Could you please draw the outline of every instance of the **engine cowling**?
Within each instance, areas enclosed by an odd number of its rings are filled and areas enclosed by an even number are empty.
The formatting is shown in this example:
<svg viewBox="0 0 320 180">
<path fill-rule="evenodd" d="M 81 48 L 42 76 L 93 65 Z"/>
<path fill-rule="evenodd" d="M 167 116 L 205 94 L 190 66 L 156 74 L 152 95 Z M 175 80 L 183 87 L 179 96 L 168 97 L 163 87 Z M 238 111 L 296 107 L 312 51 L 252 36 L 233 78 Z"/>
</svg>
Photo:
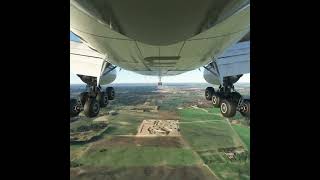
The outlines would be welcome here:
<svg viewBox="0 0 320 180">
<path fill-rule="evenodd" d="M 112 83 L 116 78 L 117 76 L 117 71 L 118 70 L 114 69 L 113 70 L 109 72 L 104 75 L 100 76 L 100 85 L 104 85 Z"/>
</svg>

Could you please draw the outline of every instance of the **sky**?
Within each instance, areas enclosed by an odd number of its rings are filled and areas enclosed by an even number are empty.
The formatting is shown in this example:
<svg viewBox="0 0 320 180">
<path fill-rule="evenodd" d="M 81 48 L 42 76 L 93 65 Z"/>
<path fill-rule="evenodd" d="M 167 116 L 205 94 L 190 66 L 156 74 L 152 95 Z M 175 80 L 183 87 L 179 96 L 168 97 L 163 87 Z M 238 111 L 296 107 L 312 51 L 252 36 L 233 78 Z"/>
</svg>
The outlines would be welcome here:
<svg viewBox="0 0 320 180">
<path fill-rule="evenodd" d="M 119 72 L 119 68 L 117 68 L 117 77 L 115 81 L 112 83 L 157 83 L 158 81 L 158 77 L 141 75 L 134 72 L 124 70 L 122 68 Z M 203 77 L 203 68 L 200 68 L 200 72 L 199 69 L 198 69 L 184 73 L 179 75 L 173 76 L 162 77 L 162 82 L 165 83 L 190 83 L 188 82 L 197 83 L 206 83 L 206 82 Z M 74 74 L 74 73 L 70 72 L 70 84 L 84 84 L 80 79 L 79 77 Z M 250 73 L 244 75 L 240 78 L 238 82 L 250 82 Z M 74 34 L 70 32 L 70 40 L 73 41 L 79 41 L 79 39 Z"/>
</svg>

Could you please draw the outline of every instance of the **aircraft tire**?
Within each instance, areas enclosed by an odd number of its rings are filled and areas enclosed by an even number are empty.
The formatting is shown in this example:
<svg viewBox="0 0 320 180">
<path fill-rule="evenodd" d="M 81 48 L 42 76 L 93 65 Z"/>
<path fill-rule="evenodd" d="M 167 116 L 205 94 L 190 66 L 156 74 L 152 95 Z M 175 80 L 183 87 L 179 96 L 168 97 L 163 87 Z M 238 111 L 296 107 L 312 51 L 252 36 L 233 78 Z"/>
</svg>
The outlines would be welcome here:
<svg viewBox="0 0 320 180">
<path fill-rule="evenodd" d="M 233 102 L 226 99 L 224 99 L 223 101 L 222 99 L 220 106 L 220 110 L 221 114 L 225 117 L 233 117 L 236 113 L 236 104 Z"/>
<path fill-rule="evenodd" d="M 248 108 L 246 112 L 239 112 L 245 117 L 250 118 L 250 100 L 246 99 L 245 99 L 243 103 L 248 107 L 246 108 Z"/>
<path fill-rule="evenodd" d="M 77 99 L 71 99 L 70 102 L 70 117 L 74 117 L 78 115 L 78 114 L 81 112 L 75 109 L 75 108 L 77 105 L 78 104 Z"/>
<path fill-rule="evenodd" d="M 108 98 L 105 92 L 99 92 L 96 98 L 99 103 L 100 103 L 100 107 L 106 107 L 108 103 Z"/>
<path fill-rule="evenodd" d="M 214 108 L 215 106 L 216 108 L 220 106 L 221 100 L 221 98 L 219 94 L 218 93 L 214 93 L 212 96 L 212 101 L 211 99 Z"/>
<path fill-rule="evenodd" d="M 84 112 L 85 116 L 90 117 L 94 117 L 98 115 L 100 110 L 100 105 L 98 101 L 97 102 L 96 98 L 88 98 L 88 99 L 85 103 L 84 108 Z"/>
<path fill-rule="evenodd" d="M 110 100 L 114 100 L 115 96 L 115 92 L 113 87 L 107 87 L 106 91 L 107 93 L 108 99 Z"/>
<path fill-rule="evenodd" d="M 210 101 L 211 99 L 212 101 L 212 95 L 214 92 L 214 91 L 213 87 L 207 87 L 205 91 L 205 96 L 206 100 Z"/>
</svg>

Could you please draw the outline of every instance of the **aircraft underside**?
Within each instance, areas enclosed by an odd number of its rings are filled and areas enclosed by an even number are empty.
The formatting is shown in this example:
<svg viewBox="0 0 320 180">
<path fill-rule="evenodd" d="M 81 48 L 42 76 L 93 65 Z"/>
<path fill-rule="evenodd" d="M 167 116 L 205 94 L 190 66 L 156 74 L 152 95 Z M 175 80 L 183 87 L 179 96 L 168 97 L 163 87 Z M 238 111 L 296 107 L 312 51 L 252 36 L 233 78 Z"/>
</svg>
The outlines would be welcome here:
<svg viewBox="0 0 320 180">
<path fill-rule="evenodd" d="M 250 39 L 250 0 L 199 0 L 195 1 L 173 0 L 139 0 L 135 1 L 125 0 L 70 0 L 71 31 L 81 39 L 82 43 L 70 42 L 70 51 L 71 69 L 81 80 L 87 84 L 87 90 L 81 94 L 78 100 L 71 100 L 70 112 L 73 117 L 83 110 L 86 116 L 93 117 L 99 113 L 100 107 L 105 107 L 109 101 L 115 98 L 114 88 L 101 89 L 101 85 L 110 84 L 116 79 L 117 67 L 145 75 L 160 76 L 158 85 L 162 85 L 161 77 L 175 75 L 199 68 L 204 67 L 204 78 L 208 83 L 220 85 L 219 89 L 207 88 L 205 92 L 205 98 L 213 101 L 213 106 L 220 107 L 222 115 L 229 117 L 234 116 L 236 110 L 240 111 L 243 115 L 248 116 L 250 108 L 249 100 L 244 100 L 241 95 L 234 90 L 233 85 L 243 74 L 250 72 L 249 65 L 250 42 L 248 46 L 248 34 Z M 238 48 L 237 44 L 242 44 Z"/>
</svg>

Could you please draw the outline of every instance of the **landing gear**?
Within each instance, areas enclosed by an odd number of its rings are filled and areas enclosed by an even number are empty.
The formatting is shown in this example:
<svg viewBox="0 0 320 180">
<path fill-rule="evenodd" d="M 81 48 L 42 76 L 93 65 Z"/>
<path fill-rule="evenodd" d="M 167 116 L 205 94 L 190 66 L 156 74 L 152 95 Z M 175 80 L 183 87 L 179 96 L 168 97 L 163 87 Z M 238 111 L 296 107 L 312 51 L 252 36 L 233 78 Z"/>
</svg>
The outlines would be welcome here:
<svg viewBox="0 0 320 180">
<path fill-rule="evenodd" d="M 205 91 L 205 96 L 206 100 L 211 100 L 212 99 L 212 95 L 214 92 L 214 91 L 213 87 L 207 87 Z"/>
<path fill-rule="evenodd" d="M 233 102 L 229 100 L 225 99 L 223 101 L 222 99 L 220 106 L 220 110 L 221 114 L 225 117 L 233 117 L 236 113 L 236 104 Z"/>
<path fill-rule="evenodd" d="M 99 86 L 88 85 L 87 87 L 87 91 L 86 92 L 82 92 L 79 96 L 79 100 L 75 99 L 71 99 L 70 102 L 70 116 L 73 117 L 78 115 L 82 110 L 84 111 L 84 115 L 88 117 L 94 117 L 98 115 L 101 107 L 102 108 L 108 106 L 109 100 L 114 100 L 115 96 L 115 92 L 113 87 L 108 87 L 106 88 L 106 92 L 102 91 L 101 87 Z"/>
<path fill-rule="evenodd" d="M 232 85 L 226 85 L 224 86 L 220 86 L 218 90 L 215 90 L 211 87 L 207 87 L 205 93 L 205 97 L 208 101 L 211 96 L 211 99 L 213 106 L 217 108 L 219 107 L 220 109 L 221 114 L 225 117 L 233 117 L 236 113 L 236 111 L 238 111 L 245 117 L 250 117 L 250 100 L 246 99 L 243 99 L 242 95 L 236 91 L 234 90 L 234 86 Z"/>
<path fill-rule="evenodd" d="M 106 93 L 104 92 L 99 92 L 96 98 L 96 99 L 99 103 L 101 108 L 102 107 L 106 107 L 108 103 L 108 97 Z"/>
<path fill-rule="evenodd" d="M 107 92 L 107 96 L 109 100 L 114 100 L 115 96 L 115 92 L 113 87 L 107 87 L 106 92 Z"/>
<path fill-rule="evenodd" d="M 212 95 L 212 99 L 211 100 L 214 107 L 219 107 L 220 106 L 221 98 L 219 93 L 215 93 Z"/>
<path fill-rule="evenodd" d="M 80 100 L 82 105 L 84 106 L 84 105 L 87 100 L 89 96 L 89 93 L 87 92 L 82 92 L 80 95 Z"/>
<path fill-rule="evenodd" d="M 79 104 L 77 100 L 78 99 L 71 99 L 70 102 L 70 117 L 74 117 L 78 115 L 79 114 L 81 110 L 80 109 Z"/>
<path fill-rule="evenodd" d="M 240 113 L 245 117 L 250 118 L 250 100 L 246 99 L 244 100 L 243 101 L 242 106 L 240 108 Z"/>
<path fill-rule="evenodd" d="M 205 96 L 206 100 L 209 100 L 207 101 L 211 100 L 214 107 L 219 107 L 220 105 L 221 100 L 221 96 L 219 92 L 220 91 L 215 91 L 213 87 L 207 87 L 205 91 Z"/>
<path fill-rule="evenodd" d="M 84 108 L 84 114 L 88 117 L 93 117 L 97 116 L 100 110 L 100 105 L 98 101 L 94 97 L 90 97 L 85 103 Z"/>
</svg>

